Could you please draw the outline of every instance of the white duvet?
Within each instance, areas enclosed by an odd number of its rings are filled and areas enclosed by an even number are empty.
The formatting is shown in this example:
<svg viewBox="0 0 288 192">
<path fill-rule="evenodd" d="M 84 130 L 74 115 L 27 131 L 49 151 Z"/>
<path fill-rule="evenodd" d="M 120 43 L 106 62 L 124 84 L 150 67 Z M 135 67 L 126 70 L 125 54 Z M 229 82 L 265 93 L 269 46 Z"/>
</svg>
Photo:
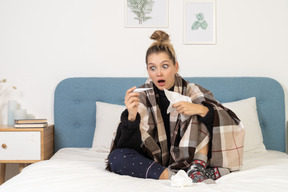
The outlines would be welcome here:
<svg viewBox="0 0 288 192">
<path fill-rule="evenodd" d="M 278 191 L 276 192 L 288 191 L 288 155 L 277 151 L 269 151 L 265 153 L 244 153 L 244 164 L 241 170 L 227 175 L 217 180 L 215 184 L 206 184 L 202 183 L 180 188 L 172 187 L 170 180 L 158 180 L 134 178 L 127 176 L 122 176 L 106 171 L 105 170 L 105 159 L 108 153 L 96 151 L 92 149 L 74 148 L 66 148 L 59 151 L 49 160 L 35 163 L 25 168 L 20 174 L 9 180 L 0 186 L 0 192 L 67 192 L 95 192 L 110 191 L 125 192 L 130 191 L 137 192 L 146 191 L 151 192 L 188 191 L 198 192 L 212 191 L 243 192 L 254 191 L 271 192 Z"/>
</svg>

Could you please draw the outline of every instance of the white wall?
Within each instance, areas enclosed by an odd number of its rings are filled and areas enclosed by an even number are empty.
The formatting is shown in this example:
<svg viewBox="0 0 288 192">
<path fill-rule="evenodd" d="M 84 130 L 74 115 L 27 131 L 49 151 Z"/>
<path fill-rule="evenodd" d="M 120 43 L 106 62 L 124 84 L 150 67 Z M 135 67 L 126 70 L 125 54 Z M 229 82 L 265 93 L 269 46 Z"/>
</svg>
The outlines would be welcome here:
<svg viewBox="0 0 288 192">
<path fill-rule="evenodd" d="M 2 123 L 7 123 L 6 100 L 14 97 L 29 113 L 34 115 L 38 118 L 48 118 L 49 122 L 53 123 L 53 92 L 58 82 L 67 77 L 80 76 L 147 76 L 144 62 L 145 52 L 150 43 L 149 37 L 156 28 L 124 28 L 123 15 L 124 9 L 123 0 L 112 0 L 108 1 L 94 0 L 0 0 L 0 78 L 4 77 L 19 89 L 14 93 L 10 93 L 1 98 L 2 108 L 0 119 Z M 169 0 L 169 27 L 162 29 L 169 33 L 176 50 L 180 64 L 180 74 L 184 76 L 265 76 L 275 78 L 287 89 L 288 83 L 286 76 L 285 66 L 288 62 L 288 21 L 288 0 L 217 0 L 217 45 L 183 45 L 183 0 Z"/>
<path fill-rule="evenodd" d="M 0 123 L 7 123 L 7 107 L 6 103 L 8 99 L 16 98 L 23 108 L 38 118 L 48 118 L 49 123 L 53 123 L 53 96 L 56 85 L 65 78 L 79 76 L 147 76 L 144 62 L 145 52 L 150 43 L 149 37 L 156 28 L 124 28 L 124 0 L 8 0 L 0 0 L 0 79 L 5 78 L 18 88 L 15 92 L 9 92 L 0 99 Z M 175 47 L 180 65 L 180 75 L 185 76 L 264 76 L 274 78 L 282 84 L 286 92 L 288 85 L 287 71 L 288 57 L 287 51 L 288 47 L 288 0 L 217 0 L 217 45 L 183 45 L 183 0 L 169 0 L 169 28 L 162 28 L 171 35 L 171 40 Z"/>
</svg>

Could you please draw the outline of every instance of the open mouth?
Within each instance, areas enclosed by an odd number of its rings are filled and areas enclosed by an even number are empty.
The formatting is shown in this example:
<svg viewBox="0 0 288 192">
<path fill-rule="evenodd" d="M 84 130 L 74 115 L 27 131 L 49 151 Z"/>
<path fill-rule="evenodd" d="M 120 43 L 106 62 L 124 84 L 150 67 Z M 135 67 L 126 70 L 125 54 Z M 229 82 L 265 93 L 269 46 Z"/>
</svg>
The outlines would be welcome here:
<svg viewBox="0 0 288 192">
<path fill-rule="evenodd" d="M 165 80 L 158 80 L 158 84 L 160 85 L 164 85 L 165 84 Z"/>
</svg>

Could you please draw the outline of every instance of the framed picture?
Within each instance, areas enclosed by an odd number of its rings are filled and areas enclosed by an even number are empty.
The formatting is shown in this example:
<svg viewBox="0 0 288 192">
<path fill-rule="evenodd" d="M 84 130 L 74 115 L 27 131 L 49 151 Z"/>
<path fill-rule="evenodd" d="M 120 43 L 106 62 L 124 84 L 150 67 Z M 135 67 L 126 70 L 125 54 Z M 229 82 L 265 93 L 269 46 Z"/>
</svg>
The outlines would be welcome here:
<svg viewBox="0 0 288 192">
<path fill-rule="evenodd" d="M 125 13 L 124 21 L 125 27 L 158 27 L 156 28 L 163 27 L 168 27 L 168 0 L 124 0 Z"/>
<path fill-rule="evenodd" d="M 216 0 L 184 0 L 184 44 L 216 44 L 216 7 Z"/>
</svg>

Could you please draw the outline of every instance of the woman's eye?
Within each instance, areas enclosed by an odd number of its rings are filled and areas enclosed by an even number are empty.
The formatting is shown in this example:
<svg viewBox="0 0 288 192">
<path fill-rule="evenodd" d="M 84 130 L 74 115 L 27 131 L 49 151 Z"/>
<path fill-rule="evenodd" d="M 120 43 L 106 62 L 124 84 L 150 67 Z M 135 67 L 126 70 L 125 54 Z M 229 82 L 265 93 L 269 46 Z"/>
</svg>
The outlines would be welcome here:
<svg viewBox="0 0 288 192">
<path fill-rule="evenodd" d="M 167 69 L 165 68 L 168 68 L 168 66 L 169 65 L 165 64 L 164 63 L 163 68 Z"/>
<path fill-rule="evenodd" d="M 154 71 L 156 69 L 153 65 L 151 68 L 150 66 L 150 70 Z"/>
</svg>

